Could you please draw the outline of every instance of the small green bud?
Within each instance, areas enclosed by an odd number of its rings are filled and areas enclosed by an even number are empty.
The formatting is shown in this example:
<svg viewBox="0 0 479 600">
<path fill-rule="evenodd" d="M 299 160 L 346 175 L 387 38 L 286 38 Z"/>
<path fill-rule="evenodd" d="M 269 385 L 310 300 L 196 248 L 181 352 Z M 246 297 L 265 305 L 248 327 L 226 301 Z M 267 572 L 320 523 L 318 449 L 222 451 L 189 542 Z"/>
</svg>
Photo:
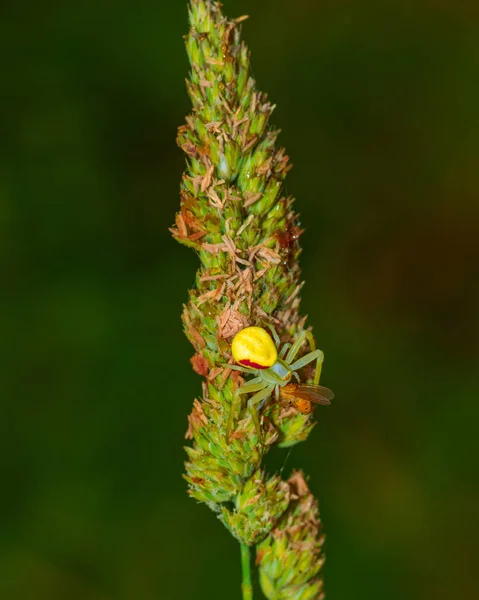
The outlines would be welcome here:
<svg viewBox="0 0 479 600">
<path fill-rule="evenodd" d="M 315 600 L 324 598 L 322 578 L 318 577 L 324 563 L 322 548 L 324 541 L 317 503 L 310 491 L 301 472 L 294 472 L 288 481 L 291 499 L 288 509 L 271 533 L 257 548 L 257 563 L 259 567 L 261 588 L 268 600 Z"/>
<path fill-rule="evenodd" d="M 263 472 L 257 472 L 252 475 L 235 501 L 235 507 L 232 511 L 222 505 L 220 518 L 235 537 L 241 542 L 250 545 L 258 543 L 267 536 L 288 506 L 289 502 L 289 486 L 278 477 L 272 477 L 267 481 Z"/>
</svg>

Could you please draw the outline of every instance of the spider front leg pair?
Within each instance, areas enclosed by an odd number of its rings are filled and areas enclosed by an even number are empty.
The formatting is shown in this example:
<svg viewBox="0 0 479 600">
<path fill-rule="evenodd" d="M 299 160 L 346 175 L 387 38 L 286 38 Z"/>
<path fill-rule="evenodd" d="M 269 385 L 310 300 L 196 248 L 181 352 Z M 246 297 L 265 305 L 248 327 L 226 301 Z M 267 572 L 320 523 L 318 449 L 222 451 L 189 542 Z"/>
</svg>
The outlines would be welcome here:
<svg viewBox="0 0 479 600">
<path fill-rule="evenodd" d="M 299 378 L 296 371 L 302 368 L 316 359 L 316 365 L 314 377 L 314 385 L 318 385 L 320 379 L 323 361 L 324 361 L 324 353 L 316 347 L 313 335 L 310 331 L 302 331 L 293 345 L 284 344 L 279 355 L 281 359 L 288 350 L 285 360 L 289 368 L 297 378 L 299 382 Z M 311 351 L 293 363 L 292 362 L 306 340 L 308 341 L 311 349 Z"/>
</svg>

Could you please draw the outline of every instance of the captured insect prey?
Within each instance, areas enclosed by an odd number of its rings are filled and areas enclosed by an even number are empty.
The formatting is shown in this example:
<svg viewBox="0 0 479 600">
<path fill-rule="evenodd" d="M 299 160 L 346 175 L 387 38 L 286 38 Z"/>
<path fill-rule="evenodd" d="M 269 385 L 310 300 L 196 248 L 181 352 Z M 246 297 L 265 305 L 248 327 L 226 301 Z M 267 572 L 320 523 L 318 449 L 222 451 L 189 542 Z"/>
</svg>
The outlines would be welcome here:
<svg viewBox="0 0 479 600">
<path fill-rule="evenodd" d="M 294 383 L 290 383 L 279 389 L 280 399 L 288 401 L 303 414 L 309 414 L 312 409 L 312 404 L 329 405 L 334 397 L 334 393 L 328 388 L 318 385 L 301 384 Z"/>
</svg>

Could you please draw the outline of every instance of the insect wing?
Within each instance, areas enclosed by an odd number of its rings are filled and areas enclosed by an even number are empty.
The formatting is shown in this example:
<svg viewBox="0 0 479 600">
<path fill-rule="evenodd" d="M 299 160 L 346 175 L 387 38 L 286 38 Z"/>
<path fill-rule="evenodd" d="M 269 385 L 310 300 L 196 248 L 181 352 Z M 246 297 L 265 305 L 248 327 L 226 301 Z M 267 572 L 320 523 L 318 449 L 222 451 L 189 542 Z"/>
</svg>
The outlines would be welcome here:
<svg viewBox="0 0 479 600">
<path fill-rule="evenodd" d="M 329 405 L 334 397 L 334 393 L 328 388 L 319 385 L 299 384 L 294 390 L 292 395 L 315 404 L 325 405 Z"/>
</svg>

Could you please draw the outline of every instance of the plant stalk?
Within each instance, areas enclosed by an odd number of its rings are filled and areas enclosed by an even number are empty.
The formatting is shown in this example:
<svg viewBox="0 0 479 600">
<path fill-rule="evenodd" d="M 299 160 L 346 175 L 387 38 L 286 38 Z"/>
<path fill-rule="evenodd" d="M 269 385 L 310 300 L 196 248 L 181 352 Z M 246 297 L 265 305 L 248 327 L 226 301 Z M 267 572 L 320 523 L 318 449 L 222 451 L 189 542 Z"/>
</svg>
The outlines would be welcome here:
<svg viewBox="0 0 479 600">
<path fill-rule="evenodd" d="M 253 600 L 253 590 L 251 580 L 250 547 L 244 543 L 240 544 L 241 548 L 242 579 L 242 590 L 243 600 Z"/>
</svg>

